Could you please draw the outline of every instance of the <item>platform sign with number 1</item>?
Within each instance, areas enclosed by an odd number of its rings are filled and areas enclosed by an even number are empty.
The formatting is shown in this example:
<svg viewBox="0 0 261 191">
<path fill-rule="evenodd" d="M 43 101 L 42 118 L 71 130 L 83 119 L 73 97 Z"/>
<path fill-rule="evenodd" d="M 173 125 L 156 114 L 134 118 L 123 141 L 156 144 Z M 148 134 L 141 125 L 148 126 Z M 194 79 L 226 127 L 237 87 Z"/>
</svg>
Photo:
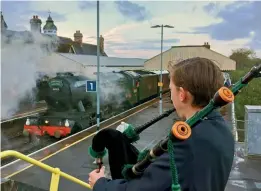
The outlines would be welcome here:
<svg viewBox="0 0 261 191">
<path fill-rule="evenodd" d="M 96 81 L 91 81 L 87 80 L 86 83 L 86 92 L 96 92 L 97 87 L 96 84 L 97 84 Z"/>
</svg>

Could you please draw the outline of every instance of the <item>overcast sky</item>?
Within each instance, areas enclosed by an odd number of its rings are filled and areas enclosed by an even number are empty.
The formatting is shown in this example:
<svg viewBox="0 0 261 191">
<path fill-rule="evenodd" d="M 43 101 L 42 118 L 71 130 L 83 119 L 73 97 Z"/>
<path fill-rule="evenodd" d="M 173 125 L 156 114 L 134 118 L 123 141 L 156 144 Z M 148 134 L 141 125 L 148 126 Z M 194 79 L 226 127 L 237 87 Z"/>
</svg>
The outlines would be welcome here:
<svg viewBox="0 0 261 191">
<path fill-rule="evenodd" d="M 261 57 L 261 2 L 256 1 L 244 2 L 239 1 L 235 2 L 231 1 L 218 2 L 180 1 L 100 1 L 100 33 L 105 37 L 105 51 L 109 56 L 151 58 L 160 52 L 160 28 L 154 29 L 149 27 L 158 24 L 165 24 L 172 25 L 176 28 L 170 29 L 164 29 L 164 50 L 168 50 L 171 46 L 186 45 L 201 45 L 208 41 L 212 49 L 227 56 L 231 54 L 232 49 L 247 47 L 254 49 L 259 57 Z M 74 31 L 79 30 L 83 33 L 83 42 L 96 44 L 96 28 L 97 10 L 95 1 L 18 1 L 2 1 L 2 9 L 5 20 L 10 30 L 30 30 L 29 20 L 34 15 L 38 15 L 43 22 L 42 27 L 43 27 L 48 16 L 48 10 L 51 10 L 51 15 L 58 29 L 58 35 L 73 38 Z"/>
</svg>

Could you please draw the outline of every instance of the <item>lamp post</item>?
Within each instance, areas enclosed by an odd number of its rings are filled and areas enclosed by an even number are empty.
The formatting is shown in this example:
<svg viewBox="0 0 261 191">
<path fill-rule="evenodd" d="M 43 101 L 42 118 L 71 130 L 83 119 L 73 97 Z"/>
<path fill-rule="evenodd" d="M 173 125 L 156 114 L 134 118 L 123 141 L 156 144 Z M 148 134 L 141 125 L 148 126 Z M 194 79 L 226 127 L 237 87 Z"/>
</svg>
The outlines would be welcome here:
<svg viewBox="0 0 261 191">
<path fill-rule="evenodd" d="M 100 76 L 100 42 L 99 25 L 99 0 L 97 0 L 97 95 L 96 93 L 97 97 L 97 130 L 99 130 L 100 122 L 100 94 L 99 96 L 100 92 L 100 83 L 99 85 L 100 78 L 99 80 Z"/>
<path fill-rule="evenodd" d="M 151 26 L 151 28 L 161 28 L 161 66 L 160 81 L 160 85 L 159 83 L 160 89 L 160 103 L 159 101 L 160 107 L 160 114 L 162 114 L 162 85 L 163 87 L 162 80 L 162 69 L 163 59 L 162 55 L 163 47 L 163 28 L 174 28 L 173 26 L 167 25 L 153 25 L 155 26 Z"/>
</svg>

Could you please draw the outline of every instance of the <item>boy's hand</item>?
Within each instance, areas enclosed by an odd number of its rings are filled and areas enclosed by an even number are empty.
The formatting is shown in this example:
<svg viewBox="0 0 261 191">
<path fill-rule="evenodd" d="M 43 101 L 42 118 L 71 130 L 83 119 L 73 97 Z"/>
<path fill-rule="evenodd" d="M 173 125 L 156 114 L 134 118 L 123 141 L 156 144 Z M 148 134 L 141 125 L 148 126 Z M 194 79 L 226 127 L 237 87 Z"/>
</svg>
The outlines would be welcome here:
<svg viewBox="0 0 261 191">
<path fill-rule="evenodd" d="M 93 187 L 97 180 L 102 177 L 105 177 L 105 166 L 103 166 L 97 174 L 97 169 L 93 170 L 90 174 L 89 172 L 89 183 L 91 187 Z"/>
</svg>

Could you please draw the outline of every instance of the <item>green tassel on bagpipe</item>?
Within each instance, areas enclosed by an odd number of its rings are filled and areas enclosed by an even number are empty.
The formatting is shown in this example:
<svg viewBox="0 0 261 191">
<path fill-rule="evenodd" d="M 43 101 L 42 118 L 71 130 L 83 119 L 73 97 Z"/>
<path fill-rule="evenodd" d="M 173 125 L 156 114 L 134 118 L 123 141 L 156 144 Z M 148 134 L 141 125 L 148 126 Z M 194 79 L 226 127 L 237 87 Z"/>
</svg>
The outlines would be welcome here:
<svg viewBox="0 0 261 191">
<path fill-rule="evenodd" d="M 122 169 L 122 174 L 125 180 L 129 180 L 133 179 L 133 177 L 129 177 L 128 174 L 130 174 L 126 172 L 130 170 L 131 170 L 133 166 L 133 164 L 125 164 L 123 170 Z"/>
<path fill-rule="evenodd" d="M 127 129 L 125 129 L 123 133 L 130 141 L 130 143 L 132 143 L 138 141 L 140 138 L 139 134 L 137 134 L 133 126 L 129 124 L 128 125 Z"/>
<path fill-rule="evenodd" d="M 135 177 L 129 177 L 127 171 L 131 170 L 131 169 L 133 166 L 133 164 L 128 164 L 124 165 L 124 167 L 122 171 L 122 176 L 123 174 L 124 179 L 129 180 L 133 179 Z M 150 151 L 149 149 L 145 149 L 145 150 L 140 152 L 137 159 L 137 162 L 143 160 L 149 152 Z"/>
<path fill-rule="evenodd" d="M 88 151 L 89 155 L 90 155 L 94 158 L 102 158 L 107 154 L 107 150 L 106 147 L 103 151 L 99 152 L 94 151 L 91 146 L 88 148 Z"/>
<path fill-rule="evenodd" d="M 148 149 L 144 149 L 146 150 L 142 151 L 139 153 L 137 161 L 141 161 L 142 160 L 147 156 L 148 153 L 149 155 L 150 150 Z"/>
</svg>

